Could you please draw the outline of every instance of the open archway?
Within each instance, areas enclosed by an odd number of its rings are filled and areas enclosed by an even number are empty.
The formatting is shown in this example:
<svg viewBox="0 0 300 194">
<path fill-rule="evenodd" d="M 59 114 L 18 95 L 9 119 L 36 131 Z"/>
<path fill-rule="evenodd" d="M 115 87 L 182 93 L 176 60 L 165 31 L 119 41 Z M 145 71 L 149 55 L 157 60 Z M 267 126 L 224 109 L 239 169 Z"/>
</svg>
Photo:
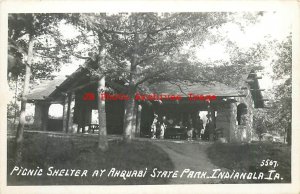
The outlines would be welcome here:
<svg viewBox="0 0 300 194">
<path fill-rule="evenodd" d="M 59 104 L 51 104 L 49 108 L 48 115 L 48 124 L 47 129 L 50 131 L 62 131 L 63 123 L 63 119 L 62 121 L 63 115 L 63 105 Z"/>
<path fill-rule="evenodd" d="M 242 103 L 238 105 L 237 108 L 237 121 L 238 125 L 246 125 L 246 118 L 247 120 L 246 116 L 248 112 L 248 109 L 246 104 Z"/>
</svg>

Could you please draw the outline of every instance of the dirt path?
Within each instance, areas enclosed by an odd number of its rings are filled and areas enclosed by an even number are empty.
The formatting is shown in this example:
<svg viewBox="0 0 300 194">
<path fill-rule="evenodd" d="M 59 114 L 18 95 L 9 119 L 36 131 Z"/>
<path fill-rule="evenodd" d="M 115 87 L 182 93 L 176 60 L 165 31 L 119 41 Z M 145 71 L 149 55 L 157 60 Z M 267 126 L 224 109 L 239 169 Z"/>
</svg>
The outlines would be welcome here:
<svg viewBox="0 0 300 194">
<path fill-rule="evenodd" d="M 170 179 L 170 184 L 183 184 L 192 183 L 196 184 L 211 183 L 209 184 L 216 183 L 220 183 L 220 179 L 214 179 L 208 178 L 213 174 L 213 169 L 220 168 L 212 164 L 208 157 L 207 158 L 206 149 L 212 144 L 208 142 L 184 142 L 180 141 L 176 142 L 158 141 L 154 143 L 162 148 L 169 156 L 173 162 L 175 169 L 179 171 L 179 175 L 186 169 L 190 169 L 192 171 L 196 171 L 207 172 L 205 178 L 187 178 L 188 173 L 185 173 L 182 178 Z M 226 169 L 221 169 L 224 170 Z"/>
</svg>

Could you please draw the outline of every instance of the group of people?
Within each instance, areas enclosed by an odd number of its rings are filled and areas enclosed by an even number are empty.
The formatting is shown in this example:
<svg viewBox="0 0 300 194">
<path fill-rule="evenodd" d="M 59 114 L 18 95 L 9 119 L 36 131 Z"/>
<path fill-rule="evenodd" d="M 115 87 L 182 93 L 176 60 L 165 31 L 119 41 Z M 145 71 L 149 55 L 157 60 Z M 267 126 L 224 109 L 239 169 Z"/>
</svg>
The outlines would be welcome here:
<svg viewBox="0 0 300 194">
<path fill-rule="evenodd" d="M 214 135 L 215 127 L 212 121 L 211 115 L 207 113 L 207 121 L 205 126 L 204 128 L 204 123 L 200 116 L 197 116 L 197 118 L 193 120 L 190 117 L 184 126 L 181 121 L 179 124 L 180 128 L 184 130 L 186 133 L 187 140 L 190 141 L 194 138 L 197 140 L 197 139 L 206 140 L 212 140 Z M 169 123 L 170 125 L 170 121 L 168 122 L 165 115 L 159 118 L 157 114 L 154 114 L 154 118 L 151 127 L 151 138 L 154 139 L 158 138 L 160 139 L 164 139 L 164 137 L 167 127 L 167 123 Z M 172 121 L 171 121 L 172 124 L 174 122 Z"/>
<path fill-rule="evenodd" d="M 154 118 L 151 126 L 151 137 L 152 139 L 156 139 L 158 136 L 160 139 L 164 139 L 164 136 L 167 125 L 166 124 L 166 116 L 163 116 L 163 117 L 159 119 L 157 114 L 154 114 Z"/>
<path fill-rule="evenodd" d="M 196 121 L 193 122 L 191 118 L 189 121 L 189 123 L 190 123 L 187 128 L 187 138 L 188 140 L 192 140 L 194 136 L 195 139 L 207 140 L 211 140 L 214 139 L 215 126 L 214 125 L 210 114 L 208 114 L 206 115 L 207 119 L 205 127 L 204 128 L 204 123 L 202 119 L 198 115 Z"/>
</svg>

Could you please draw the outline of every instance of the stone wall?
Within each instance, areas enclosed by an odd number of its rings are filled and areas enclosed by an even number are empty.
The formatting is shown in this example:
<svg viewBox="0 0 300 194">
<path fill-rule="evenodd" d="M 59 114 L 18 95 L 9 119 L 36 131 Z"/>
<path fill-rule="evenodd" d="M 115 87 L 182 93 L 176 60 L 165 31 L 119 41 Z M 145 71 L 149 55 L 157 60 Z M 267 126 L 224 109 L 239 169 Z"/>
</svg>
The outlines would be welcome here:
<svg viewBox="0 0 300 194">
<path fill-rule="evenodd" d="M 253 117 L 254 103 L 251 95 L 249 86 L 247 85 L 243 86 L 248 88 L 244 91 L 244 95 L 245 93 L 246 97 L 237 97 L 234 99 L 238 102 L 236 102 L 236 106 L 240 105 L 241 104 L 245 104 L 247 107 L 247 114 L 245 114 L 245 122 L 239 125 L 236 122 L 237 127 L 235 129 L 234 134 L 236 134 L 234 138 L 235 138 L 235 141 L 240 142 L 249 142 L 252 140 L 254 128 L 253 130 Z"/>
<path fill-rule="evenodd" d="M 247 87 L 247 90 L 244 90 L 245 97 L 236 97 L 232 99 L 228 99 L 220 105 L 216 107 L 217 114 L 216 123 L 216 129 L 222 131 L 222 136 L 229 142 L 250 142 L 254 136 L 253 131 L 254 131 L 253 126 L 253 117 L 254 103 L 250 91 L 248 84 L 245 84 L 244 87 Z M 244 115 L 242 123 L 238 124 L 237 118 L 238 106 L 243 103 L 247 108 L 247 113 Z"/>
</svg>

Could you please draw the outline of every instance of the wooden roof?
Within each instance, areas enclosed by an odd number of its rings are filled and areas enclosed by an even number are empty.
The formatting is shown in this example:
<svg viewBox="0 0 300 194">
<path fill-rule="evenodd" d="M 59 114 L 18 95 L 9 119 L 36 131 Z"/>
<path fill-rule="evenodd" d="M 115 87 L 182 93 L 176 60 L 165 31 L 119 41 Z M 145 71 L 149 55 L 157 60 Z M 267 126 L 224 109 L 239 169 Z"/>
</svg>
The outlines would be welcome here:
<svg viewBox="0 0 300 194">
<path fill-rule="evenodd" d="M 37 86 L 31 90 L 27 96 L 27 98 L 29 101 L 32 100 L 44 100 L 44 97 L 48 97 L 52 92 L 56 90 L 56 86 L 60 85 L 66 78 L 65 76 L 59 76 L 61 77 L 57 77 L 52 80 L 45 80 L 41 81 L 41 83 Z"/>
<path fill-rule="evenodd" d="M 260 89 L 259 83 L 258 81 L 258 77 L 254 70 L 251 70 L 249 74 L 248 75 L 246 80 L 251 80 L 248 83 L 250 87 L 250 91 L 254 102 L 254 107 L 257 108 L 264 108 L 265 106 L 265 105 L 262 93 Z"/>
<path fill-rule="evenodd" d="M 57 77 L 52 80 L 44 80 L 36 87 L 32 90 L 31 90 L 27 96 L 27 99 L 30 103 L 30 101 L 39 100 L 44 100 L 50 97 L 61 96 L 61 92 L 64 92 L 68 90 L 68 88 L 71 88 L 72 84 L 80 82 L 82 78 L 86 78 L 87 77 L 82 75 L 85 74 L 87 70 L 83 69 L 85 68 L 80 67 L 73 73 L 69 76 L 61 76 Z"/>
<path fill-rule="evenodd" d="M 167 94 L 180 95 L 183 97 L 187 97 L 189 93 L 191 93 L 197 95 L 214 95 L 220 97 L 231 97 L 242 96 L 237 90 L 233 88 L 219 82 L 196 83 L 182 82 L 178 83 L 170 82 L 160 82 L 162 83 L 157 83 L 149 86 L 151 92 L 155 94 Z"/>
<path fill-rule="evenodd" d="M 242 97 L 243 95 L 241 92 L 234 88 L 226 85 L 222 83 L 214 81 L 216 82 L 191 83 L 187 82 L 173 83 L 175 82 L 164 82 L 153 84 L 149 86 L 150 92 L 154 94 L 167 94 L 180 95 L 184 97 L 190 93 L 198 95 L 214 95 L 218 97 Z M 40 100 L 44 100 L 48 98 L 56 98 L 57 96 L 61 96 L 62 92 L 66 92 L 70 90 L 70 88 L 75 87 L 79 83 L 86 81 L 91 81 L 87 73 L 88 73 L 86 69 L 82 67 L 80 67 L 72 74 L 66 78 L 65 76 L 55 78 L 54 80 L 44 81 L 38 86 L 31 91 L 27 96 L 28 101 Z M 248 83 L 250 86 L 252 97 L 256 108 L 264 108 L 264 103 L 261 91 L 259 89 L 259 85 L 258 81 L 257 76 L 252 70 L 248 75 L 243 75 L 243 81 L 252 80 L 252 81 Z"/>
<path fill-rule="evenodd" d="M 179 83 L 165 82 L 153 84 L 149 86 L 150 92 L 154 94 L 167 94 L 180 95 L 184 97 L 191 93 L 199 95 L 213 95 L 221 97 L 230 97 L 241 96 L 237 90 L 233 88 L 219 82 L 199 83 L 193 83 L 183 82 Z M 59 77 L 52 80 L 48 80 L 42 81 L 40 85 L 32 90 L 27 96 L 27 100 L 43 100 L 49 97 L 53 97 L 61 92 L 65 92 L 69 89 L 73 82 L 80 80 L 78 77 L 84 77 L 82 69 L 80 69 L 70 76 L 66 77 Z"/>
</svg>

